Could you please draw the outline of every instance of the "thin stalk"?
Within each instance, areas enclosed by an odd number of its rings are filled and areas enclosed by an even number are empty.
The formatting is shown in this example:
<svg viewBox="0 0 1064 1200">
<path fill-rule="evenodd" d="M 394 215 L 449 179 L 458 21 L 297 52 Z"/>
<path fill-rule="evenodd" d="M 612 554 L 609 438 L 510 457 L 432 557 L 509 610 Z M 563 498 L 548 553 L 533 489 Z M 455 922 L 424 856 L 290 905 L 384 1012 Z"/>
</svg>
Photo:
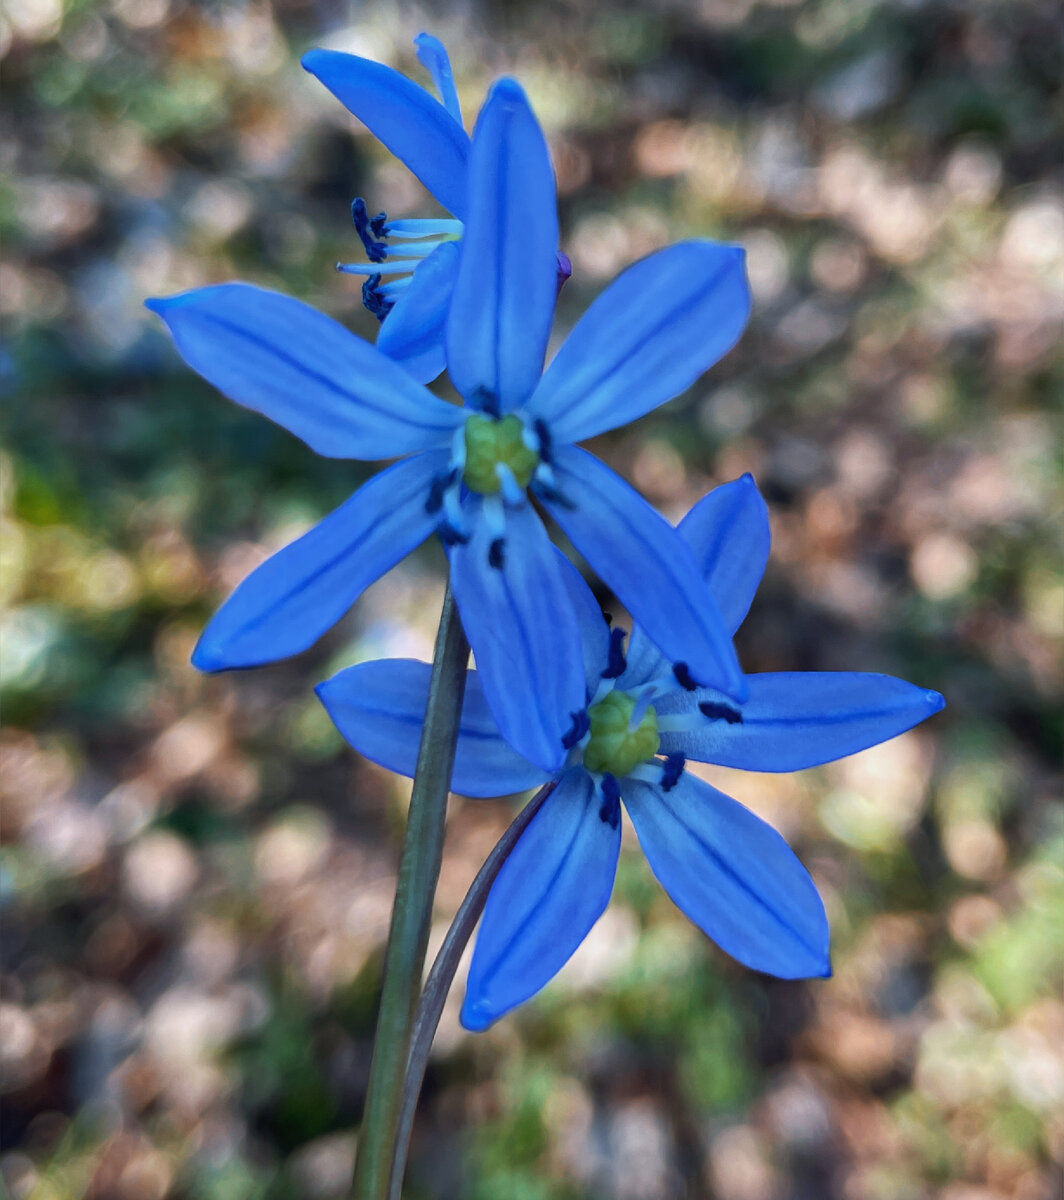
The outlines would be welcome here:
<svg viewBox="0 0 1064 1200">
<path fill-rule="evenodd" d="M 353 1200 L 386 1200 L 398 1119 L 414 1020 L 424 967 L 435 892 L 441 866 L 447 798 L 452 773 L 466 678 L 469 649 L 449 585 L 444 599 L 434 656 L 427 704 L 400 863 L 396 893 L 384 965 L 381 1001 L 353 1182 Z"/>
<path fill-rule="evenodd" d="M 491 886 L 518 840 L 555 786 L 553 782 L 543 786 L 524 807 L 504 833 L 483 864 L 459 908 L 436 957 L 417 1007 L 397 1129 L 388 1200 L 401 1200 L 402 1185 L 415 1114 L 432 1042 L 461 957 L 483 910 Z"/>
</svg>

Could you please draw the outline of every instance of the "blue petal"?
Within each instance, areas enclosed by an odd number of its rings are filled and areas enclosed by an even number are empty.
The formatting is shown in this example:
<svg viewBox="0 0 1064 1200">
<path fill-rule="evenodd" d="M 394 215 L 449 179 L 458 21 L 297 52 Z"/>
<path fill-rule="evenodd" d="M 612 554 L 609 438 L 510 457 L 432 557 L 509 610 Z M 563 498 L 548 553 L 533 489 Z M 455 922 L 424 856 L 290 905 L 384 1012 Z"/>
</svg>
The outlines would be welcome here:
<svg viewBox="0 0 1064 1200">
<path fill-rule="evenodd" d="M 431 664 L 410 660 L 377 660 L 349 667 L 315 689 L 339 731 L 353 748 L 389 770 L 412 777 L 415 769 L 428 697 Z M 525 761 L 504 741 L 487 706 L 477 672 L 468 671 L 452 783 L 453 790 L 472 797 L 492 797 L 527 790 L 548 781 L 550 775 Z"/>
<path fill-rule="evenodd" d="M 885 674 L 840 672 L 787 672 L 748 675 L 749 697 L 741 709 L 742 723 L 722 719 L 706 720 L 694 732 L 662 734 L 662 752 L 682 751 L 689 758 L 735 768 L 765 772 L 786 772 L 819 765 L 879 744 L 909 729 L 945 706 L 941 695 Z M 691 693 L 674 693 L 662 699 L 658 713 L 696 712 L 699 702 L 714 703 L 712 693 L 698 691 Z"/>
<path fill-rule="evenodd" d="M 413 38 L 417 56 L 422 65 L 429 71 L 439 92 L 441 101 L 454 120 L 461 126 L 462 116 L 449 56 L 442 42 L 425 31 Z"/>
<path fill-rule="evenodd" d="M 620 846 L 620 819 L 616 806 L 608 817 L 600 816 L 600 799 L 590 776 L 580 767 L 567 772 L 526 829 L 501 870 L 489 893 L 469 972 L 460 1022 L 469 1030 L 480 1031 L 542 988 L 566 963 L 607 906 L 612 889 Z"/>
<path fill-rule="evenodd" d="M 460 123 L 428 92 L 390 67 L 348 54 L 315 48 L 302 57 L 302 66 L 324 84 L 395 156 L 401 160 L 446 209 L 461 219 L 465 200 L 465 178 L 470 141 Z"/>
<path fill-rule="evenodd" d="M 608 664 L 610 636 L 610 628 L 591 589 L 580 572 L 557 547 L 556 552 L 563 581 L 579 627 L 584 662 L 585 682 L 589 695 L 594 693 Z"/>
<path fill-rule="evenodd" d="M 745 618 L 761 580 L 769 555 L 771 539 L 767 507 L 751 475 L 747 473 L 740 478 L 715 488 L 694 505 L 678 526 L 678 531 L 691 548 L 704 578 L 713 594 L 729 632 L 734 634 Z"/>
<path fill-rule="evenodd" d="M 621 793 L 651 868 L 676 905 L 719 946 L 746 966 L 786 979 L 830 976 L 829 931 L 823 904 L 808 873 L 778 833 L 737 802 L 686 772 L 668 793 L 653 785 L 625 778 Z"/>
<path fill-rule="evenodd" d="M 659 648 L 672 662 L 684 662 L 695 681 L 714 685 L 738 701 L 745 697 L 745 686 L 732 643 L 709 590 L 701 578 L 691 550 L 672 527 L 610 469 L 586 452 L 570 445 L 555 448 L 552 461 L 558 491 L 540 495 L 543 503 L 592 568 L 612 589 Z"/>
<path fill-rule="evenodd" d="M 487 700 L 503 735 L 520 754 L 548 772 L 560 768 L 567 753 L 562 741 L 572 724 L 573 715 L 585 707 L 585 688 L 579 630 L 555 551 L 538 516 L 529 504 L 506 513 L 506 531 L 501 545 L 477 497 L 469 497 L 465 510 L 473 524 L 470 542 L 450 548 L 451 580 L 464 628 L 474 654 Z"/>
<path fill-rule="evenodd" d="M 444 331 L 447 313 L 453 290 L 458 258 L 458 248 L 456 242 L 448 242 L 438 248 L 416 268 L 406 289 L 401 293 L 382 324 L 377 342 L 378 350 L 401 364 L 414 379 L 426 383 L 436 378 L 445 368 Z"/>
<path fill-rule="evenodd" d="M 477 122 L 468 172 L 468 204 L 457 279 L 446 334 L 449 372 L 458 391 L 475 407 L 498 413 L 516 409 L 528 399 L 540 377 L 553 314 L 557 285 L 557 257 L 558 231 L 554 180 L 545 140 L 520 86 L 505 78 L 494 85 Z"/>
<path fill-rule="evenodd" d="M 528 408 L 548 423 L 556 440 L 574 443 L 634 420 L 685 390 L 736 343 L 749 316 L 750 296 L 744 270 L 744 253 L 740 247 L 704 241 L 676 244 L 647 257 L 625 271 L 589 308 L 553 359 Z"/>
<path fill-rule="evenodd" d="M 304 535 L 268 559 L 240 584 L 207 626 L 193 654 L 193 665 L 208 672 L 254 666 L 292 656 L 310 646 L 348 610 L 363 590 L 434 531 L 437 517 L 426 512 L 426 499 L 433 478 L 448 469 L 449 451 L 438 449 L 404 460 L 377 474 L 344 503 Z"/>
<path fill-rule="evenodd" d="M 208 287 L 146 302 L 165 321 L 183 358 L 190 366 L 231 399 L 280 423 L 324 457 L 378 459 L 395 457 L 447 443 L 464 416 L 458 408 L 435 397 L 388 358 L 325 315 L 292 298 L 246 284 L 234 283 Z"/>
</svg>

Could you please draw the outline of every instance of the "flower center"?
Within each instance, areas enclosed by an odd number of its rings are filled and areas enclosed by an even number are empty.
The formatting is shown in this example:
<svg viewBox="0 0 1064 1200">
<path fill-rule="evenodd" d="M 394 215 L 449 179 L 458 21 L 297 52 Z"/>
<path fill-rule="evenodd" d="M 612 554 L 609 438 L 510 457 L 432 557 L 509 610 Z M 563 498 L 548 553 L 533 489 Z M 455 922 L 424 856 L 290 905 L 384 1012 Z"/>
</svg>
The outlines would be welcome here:
<svg viewBox="0 0 1064 1200">
<path fill-rule="evenodd" d="M 464 427 L 465 449 L 464 482 L 470 490 L 483 494 L 495 494 L 504 488 L 498 467 L 506 467 L 521 489 L 527 487 L 540 460 L 540 455 L 526 444 L 524 437 L 524 426 L 517 416 L 510 414 L 499 419 L 478 415 L 469 416 Z"/>
<path fill-rule="evenodd" d="M 637 699 L 626 692 L 613 690 L 589 709 L 590 735 L 583 752 L 583 765 L 591 772 L 607 772 L 619 779 L 630 773 L 637 764 L 653 757 L 659 749 L 657 714 L 650 704 L 641 705 L 642 713 L 636 711 Z"/>
</svg>

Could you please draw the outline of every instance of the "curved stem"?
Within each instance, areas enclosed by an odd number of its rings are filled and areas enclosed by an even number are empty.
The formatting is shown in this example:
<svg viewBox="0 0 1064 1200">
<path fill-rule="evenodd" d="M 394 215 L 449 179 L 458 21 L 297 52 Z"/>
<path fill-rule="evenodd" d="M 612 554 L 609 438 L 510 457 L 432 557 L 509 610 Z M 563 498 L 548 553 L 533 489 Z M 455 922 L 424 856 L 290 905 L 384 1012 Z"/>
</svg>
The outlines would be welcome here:
<svg viewBox="0 0 1064 1200">
<path fill-rule="evenodd" d="M 466 679 L 469 650 L 449 584 L 445 595 L 436 643 L 426 710 L 401 857 L 384 968 L 380 1006 L 353 1183 L 354 1200 L 386 1200 L 399 1112 L 414 1020 L 426 954 L 434 896 L 441 866 L 447 798 L 453 767 Z"/>
<path fill-rule="evenodd" d="M 417 1007 L 396 1135 L 388 1200 L 401 1200 L 401 1190 L 414 1119 L 432 1042 L 439 1023 L 447 996 L 461 957 L 484 907 L 491 886 L 518 840 L 555 786 L 553 781 L 543 786 L 524 807 L 504 833 L 482 866 L 460 906 L 437 955 Z"/>
</svg>

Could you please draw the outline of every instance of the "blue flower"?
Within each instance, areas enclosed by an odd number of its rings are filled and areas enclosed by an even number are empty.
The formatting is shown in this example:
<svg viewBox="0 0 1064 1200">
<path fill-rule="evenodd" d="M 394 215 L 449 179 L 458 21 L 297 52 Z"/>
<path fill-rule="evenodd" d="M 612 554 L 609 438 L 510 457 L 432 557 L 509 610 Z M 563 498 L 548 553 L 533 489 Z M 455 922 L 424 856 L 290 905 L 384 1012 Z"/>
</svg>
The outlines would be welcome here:
<svg viewBox="0 0 1064 1200">
<path fill-rule="evenodd" d="M 779 834 L 741 805 L 685 770 L 687 759 L 754 771 L 785 772 L 819 765 L 890 739 L 944 707 L 942 696 L 884 674 L 799 672 L 749 675 L 749 698 L 739 705 L 717 690 L 693 686 L 685 667 L 662 655 L 637 625 L 625 655 L 623 630 L 608 628 L 583 578 L 571 566 L 563 571 L 581 620 L 587 703 L 572 727 L 570 756 L 561 771 L 546 774 L 509 747 L 498 733 L 476 672 L 469 673 L 453 781 L 456 792 L 488 797 L 555 782 L 554 789 L 517 843 L 490 891 L 468 978 L 462 1024 L 479 1031 L 534 994 L 563 966 L 604 910 L 611 894 L 620 845 L 620 805 L 623 801 L 654 874 L 680 909 L 723 949 L 747 966 L 787 979 L 830 975 L 827 920 L 813 881 Z M 376 762 L 407 776 L 413 772 L 428 681 L 427 665 L 406 660 L 363 663 L 340 673 L 316 689 L 334 722 L 351 745 Z M 769 549 L 768 513 L 752 479 L 747 476 L 709 492 L 678 526 L 733 633 L 743 621 L 763 572 Z"/>
<path fill-rule="evenodd" d="M 363 197 L 352 203 L 352 218 L 369 263 L 338 263 L 339 271 L 365 277 L 362 292 L 364 306 L 383 323 L 376 344 L 382 352 L 399 362 L 419 381 L 430 382 L 445 368 L 445 324 L 459 260 L 453 243 L 461 238 L 466 207 L 466 174 L 471 144 L 465 129 L 448 54 L 440 40 L 423 32 L 414 39 L 418 59 L 429 72 L 439 93 L 439 99 L 390 67 L 349 54 L 315 48 L 304 56 L 301 64 L 333 93 L 424 185 L 453 218 L 390 219 L 384 211 L 371 216 Z M 567 256 L 556 254 L 556 283 L 559 288 L 572 271 Z"/>
<path fill-rule="evenodd" d="M 742 700 L 744 683 L 728 634 L 689 548 L 670 526 L 611 470 L 572 443 L 632 420 L 683 390 L 735 342 L 747 318 L 749 300 L 740 249 L 707 242 L 677 244 L 633 265 L 591 305 L 545 373 L 541 373 L 555 302 L 557 223 L 553 175 L 544 138 L 518 84 L 505 79 L 494 87 L 477 124 L 468 165 L 466 223 L 446 328 L 449 372 L 466 405 L 446 404 L 373 347 L 299 301 L 244 284 L 215 285 L 149 304 L 166 322 L 185 361 L 230 398 L 276 420 L 325 456 L 373 459 L 410 455 L 380 473 L 307 534 L 269 559 L 244 581 L 206 627 L 192 661 L 206 671 L 255 666 L 303 651 L 336 622 L 366 587 L 435 531 L 447 545 L 454 593 L 498 728 L 526 757 L 549 771 L 562 765 L 572 714 L 585 706 L 579 628 L 557 556 L 528 495 L 533 494 L 664 651 L 685 662 L 692 678 Z"/>
</svg>

